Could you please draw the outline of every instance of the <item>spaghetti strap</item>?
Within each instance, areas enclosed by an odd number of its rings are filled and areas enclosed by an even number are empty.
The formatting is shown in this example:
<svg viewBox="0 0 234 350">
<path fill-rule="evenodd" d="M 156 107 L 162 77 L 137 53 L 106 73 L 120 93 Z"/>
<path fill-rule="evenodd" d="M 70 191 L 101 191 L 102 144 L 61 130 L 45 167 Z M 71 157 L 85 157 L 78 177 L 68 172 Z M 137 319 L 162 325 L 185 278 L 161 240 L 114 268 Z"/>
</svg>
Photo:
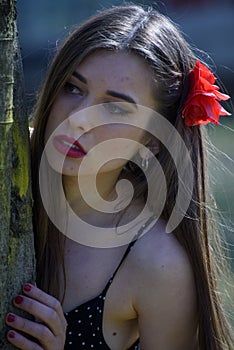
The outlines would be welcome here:
<svg viewBox="0 0 234 350">
<path fill-rule="evenodd" d="M 65 314 L 68 325 L 66 335 L 66 341 L 64 350 L 75 349 L 80 349 L 84 344 L 86 349 L 90 348 L 110 350 L 109 346 L 106 343 L 103 334 L 103 314 L 106 294 L 117 272 L 136 242 L 144 233 L 146 228 L 152 221 L 155 217 L 151 217 L 146 222 L 136 233 L 135 237 L 128 245 L 120 262 L 102 292 L 98 296 L 76 307 L 72 310 Z M 130 348 L 129 346 L 129 350 L 135 350 L 139 349 L 139 340 L 138 338 Z"/>
<path fill-rule="evenodd" d="M 105 295 L 107 292 L 115 276 L 123 262 L 125 260 L 131 249 L 134 245 L 138 239 L 143 233 L 146 228 L 155 218 L 154 214 L 153 216 L 150 217 L 145 224 L 143 224 L 141 228 L 137 232 L 134 240 L 130 242 L 121 260 L 111 277 L 107 283 L 107 284 L 103 290 L 101 295 Z"/>
<path fill-rule="evenodd" d="M 110 286 L 115 276 L 123 262 L 129 253 L 131 249 L 137 240 L 136 238 L 134 241 L 130 242 L 130 243 L 127 248 L 121 260 L 116 269 L 112 275 L 112 276 L 107 283 L 107 284 L 102 292 L 102 295 L 105 295 L 107 293 L 108 289 Z"/>
</svg>

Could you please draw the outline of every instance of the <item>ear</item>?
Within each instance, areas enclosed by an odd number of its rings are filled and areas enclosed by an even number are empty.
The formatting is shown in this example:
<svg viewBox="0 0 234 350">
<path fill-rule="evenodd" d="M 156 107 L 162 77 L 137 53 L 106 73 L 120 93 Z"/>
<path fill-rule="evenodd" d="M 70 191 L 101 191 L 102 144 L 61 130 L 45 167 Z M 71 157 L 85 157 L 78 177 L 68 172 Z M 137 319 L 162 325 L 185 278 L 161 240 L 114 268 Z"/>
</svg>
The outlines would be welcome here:
<svg viewBox="0 0 234 350">
<path fill-rule="evenodd" d="M 148 158 L 148 160 L 151 156 L 152 158 L 151 151 L 154 155 L 158 155 L 156 154 L 159 153 L 160 147 L 159 142 L 156 138 L 152 139 L 145 145 L 145 147 L 142 146 L 139 150 L 139 154 L 142 159 Z"/>
<path fill-rule="evenodd" d="M 155 155 L 157 155 L 159 153 L 160 149 L 160 143 L 158 139 L 154 138 L 152 139 L 151 139 L 147 145 L 147 146 L 151 152 Z"/>
</svg>

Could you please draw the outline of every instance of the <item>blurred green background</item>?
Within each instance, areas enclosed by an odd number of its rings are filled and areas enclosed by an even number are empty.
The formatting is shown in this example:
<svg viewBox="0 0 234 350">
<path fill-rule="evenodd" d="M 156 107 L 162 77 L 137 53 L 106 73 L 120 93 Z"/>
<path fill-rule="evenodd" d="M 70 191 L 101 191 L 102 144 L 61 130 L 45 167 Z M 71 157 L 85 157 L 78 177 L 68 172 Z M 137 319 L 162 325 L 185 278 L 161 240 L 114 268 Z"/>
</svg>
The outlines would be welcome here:
<svg viewBox="0 0 234 350">
<path fill-rule="evenodd" d="M 30 1 L 22 0 L 17 3 L 18 13 L 18 25 L 25 75 L 25 86 L 29 113 L 38 89 L 44 76 L 49 62 L 54 53 L 57 44 L 79 23 L 96 12 L 114 5 L 120 5 L 124 2 L 115 0 L 110 1 L 104 0 L 50 0 Z M 234 28 L 234 0 L 180 0 L 146 1 L 136 2 L 145 5 L 151 5 L 170 17 L 180 26 L 187 40 L 196 47 L 204 51 L 211 57 L 216 76 L 220 77 L 230 96 L 234 97 L 234 42 L 233 38 Z M 230 159 L 216 151 L 214 152 L 221 161 L 223 165 L 216 166 L 214 162 L 210 165 L 214 181 L 213 190 L 227 226 L 234 227 L 234 165 L 234 121 L 233 117 L 222 117 L 221 122 L 222 126 L 207 127 L 212 141 L 221 151 L 228 155 Z M 234 272 L 234 244 L 233 231 L 225 229 L 227 235 L 232 258 L 232 266 Z M 232 107 L 230 103 L 227 107 L 232 114 Z"/>
</svg>

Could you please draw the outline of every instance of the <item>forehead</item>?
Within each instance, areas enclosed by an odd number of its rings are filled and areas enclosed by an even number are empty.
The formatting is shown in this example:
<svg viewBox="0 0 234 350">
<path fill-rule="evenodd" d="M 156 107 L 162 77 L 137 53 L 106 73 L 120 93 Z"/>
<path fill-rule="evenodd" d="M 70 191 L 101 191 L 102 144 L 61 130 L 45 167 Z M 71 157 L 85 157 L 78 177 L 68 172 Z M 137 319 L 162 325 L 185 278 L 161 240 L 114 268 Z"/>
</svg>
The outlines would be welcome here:
<svg viewBox="0 0 234 350">
<path fill-rule="evenodd" d="M 101 50 L 90 54 L 82 61 L 76 69 L 87 81 L 90 86 L 97 87 L 100 89 L 113 89 L 121 90 L 121 92 L 130 93 L 134 95 L 140 95 L 144 99 L 151 100 L 155 100 L 154 92 L 153 71 L 143 58 L 131 52 L 119 51 L 114 52 L 114 51 Z M 149 105 L 149 101 L 138 101 L 141 102 L 147 102 Z"/>
<path fill-rule="evenodd" d="M 130 75 L 136 71 L 145 75 L 149 78 L 152 74 L 152 70 L 143 58 L 135 54 L 130 52 L 120 51 L 114 51 L 100 50 L 90 54 L 82 61 L 78 67 L 79 70 L 84 70 L 88 69 L 96 70 L 97 72 L 101 70 L 104 74 L 106 70 L 113 76 L 117 73 L 122 76 L 123 75 Z"/>
</svg>

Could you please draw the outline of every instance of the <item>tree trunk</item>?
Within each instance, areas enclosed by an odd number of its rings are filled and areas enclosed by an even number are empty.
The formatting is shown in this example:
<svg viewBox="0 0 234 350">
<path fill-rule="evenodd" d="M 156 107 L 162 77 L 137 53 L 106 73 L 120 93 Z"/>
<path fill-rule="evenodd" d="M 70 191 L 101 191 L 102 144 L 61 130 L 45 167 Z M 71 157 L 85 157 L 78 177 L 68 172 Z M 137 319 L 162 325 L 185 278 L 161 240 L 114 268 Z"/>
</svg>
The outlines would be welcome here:
<svg viewBox="0 0 234 350">
<path fill-rule="evenodd" d="M 29 141 L 28 124 L 24 106 L 23 74 L 20 54 L 17 42 L 16 15 L 15 0 L 0 0 L 0 350 L 13 349 L 7 341 L 5 335 L 6 330 L 5 323 L 6 312 L 13 311 L 12 298 L 17 294 L 22 292 L 22 284 L 34 280 L 34 269 L 35 265 L 32 223 L 32 205 L 30 181 L 30 172 Z"/>
</svg>

